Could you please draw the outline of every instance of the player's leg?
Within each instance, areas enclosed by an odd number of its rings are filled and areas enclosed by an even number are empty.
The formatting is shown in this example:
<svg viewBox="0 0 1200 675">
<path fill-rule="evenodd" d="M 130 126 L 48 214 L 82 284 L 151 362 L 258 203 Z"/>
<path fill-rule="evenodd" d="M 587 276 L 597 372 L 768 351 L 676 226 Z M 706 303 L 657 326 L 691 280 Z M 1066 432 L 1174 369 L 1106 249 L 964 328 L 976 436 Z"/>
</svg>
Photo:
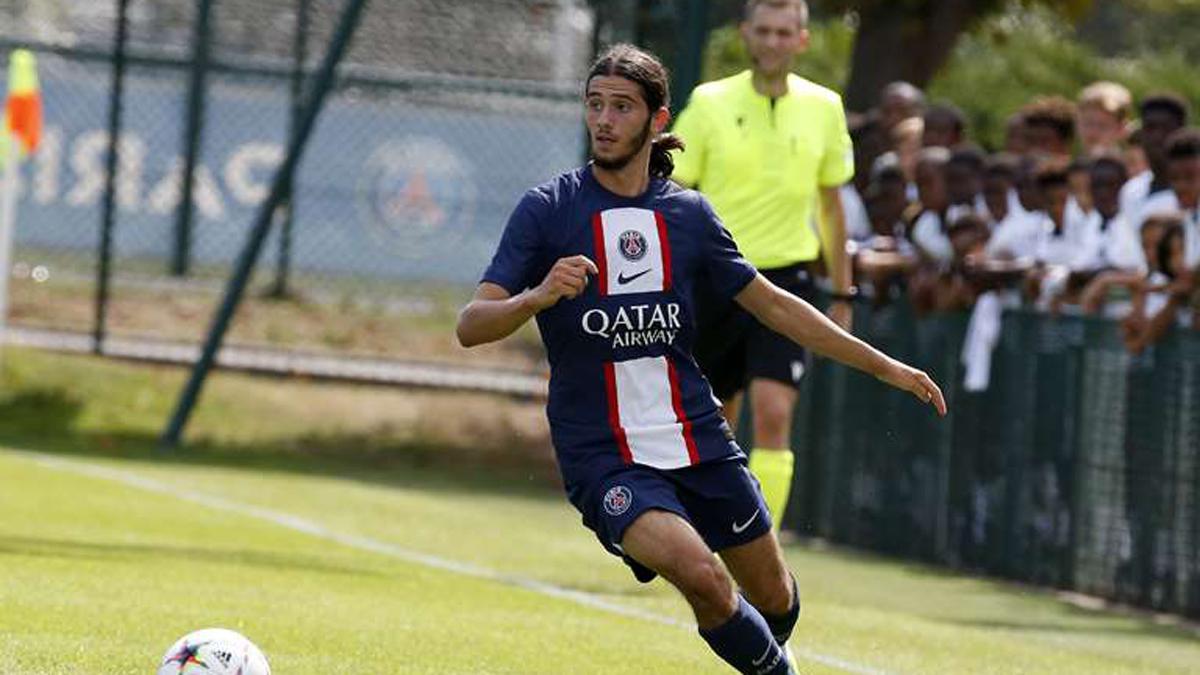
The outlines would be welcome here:
<svg viewBox="0 0 1200 675">
<path fill-rule="evenodd" d="M 792 672 L 783 651 L 761 614 L 743 598 L 735 593 L 728 573 L 691 524 L 677 514 L 661 510 L 650 510 L 642 513 L 626 529 L 620 545 L 625 554 L 656 572 L 679 590 L 693 609 L 701 636 L 722 659 L 742 673 L 783 674 Z"/>
<path fill-rule="evenodd" d="M 722 550 L 720 556 L 738 584 L 742 593 L 763 616 L 779 644 L 787 642 L 799 617 L 800 603 L 797 584 L 787 568 L 778 541 L 773 532 L 769 532 L 748 543 Z"/>
</svg>

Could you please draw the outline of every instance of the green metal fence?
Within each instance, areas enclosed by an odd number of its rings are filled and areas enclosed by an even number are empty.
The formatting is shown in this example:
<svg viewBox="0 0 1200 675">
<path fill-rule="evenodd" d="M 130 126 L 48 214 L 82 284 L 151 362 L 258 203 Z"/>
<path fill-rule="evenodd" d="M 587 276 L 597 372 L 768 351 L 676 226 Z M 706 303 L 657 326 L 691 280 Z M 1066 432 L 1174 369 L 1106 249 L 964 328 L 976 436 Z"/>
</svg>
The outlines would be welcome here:
<svg viewBox="0 0 1200 675">
<path fill-rule="evenodd" d="M 1006 314 L 987 392 L 965 392 L 960 354 L 967 323 L 966 315 L 916 319 L 904 306 L 860 311 L 855 326 L 862 337 L 930 371 L 945 389 L 952 412 L 940 421 L 928 408 L 862 374 L 820 360 L 803 390 L 795 439 L 801 456 L 790 526 L 843 543 L 1065 589 L 1074 589 L 1158 609 L 1200 616 L 1200 400 L 1200 335 L 1179 331 L 1137 357 L 1126 352 L 1113 322 L 1075 317 L 1054 318 L 1021 311 Z"/>
</svg>

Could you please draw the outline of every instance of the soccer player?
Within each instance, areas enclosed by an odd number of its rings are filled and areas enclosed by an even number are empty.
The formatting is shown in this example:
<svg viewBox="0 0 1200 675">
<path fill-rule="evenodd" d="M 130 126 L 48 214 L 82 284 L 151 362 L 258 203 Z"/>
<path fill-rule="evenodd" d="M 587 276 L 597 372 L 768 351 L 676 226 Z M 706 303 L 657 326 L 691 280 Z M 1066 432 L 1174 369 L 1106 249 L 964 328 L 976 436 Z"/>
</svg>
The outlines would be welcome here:
<svg viewBox="0 0 1200 675">
<path fill-rule="evenodd" d="M 870 373 L 945 412 L 943 395 L 927 374 L 892 359 L 846 333 L 806 303 L 772 284 L 746 262 L 705 198 L 669 181 L 677 138 L 661 134 L 669 121 L 667 72 L 654 57 L 629 45 L 615 45 L 596 61 L 587 78 L 583 105 L 593 161 L 527 192 L 515 208 L 474 297 L 458 316 L 457 337 L 467 347 L 503 339 L 535 316 L 551 366 L 547 416 L 567 496 L 608 551 L 623 558 L 641 582 L 660 575 L 680 591 L 693 610 L 702 637 L 720 657 L 742 673 L 792 673 L 782 649 L 800 613 L 798 590 L 786 567 L 758 487 L 708 385 L 692 358 L 697 286 L 702 283 L 732 299 L 771 328 L 816 351 Z"/>
<path fill-rule="evenodd" d="M 794 58 L 808 46 L 807 5 L 801 0 L 748 0 L 740 30 L 753 67 L 735 76 L 701 85 L 693 93 L 673 130 L 689 147 L 675 156 L 675 181 L 699 190 L 709 199 L 745 257 L 774 284 L 809 301 L 814 298 L 814 276 L 823 248 L 825 265 L 837 296 L 829 314 L 843 329 L 850 327 L 851 309 L 848 301 L 851 279 L 840 187 L 853 177 L 853 155 L 841 100 L 837 94 L 789 72 Z M 736 424 L 739 393 L 749 387 L 754 446 L 750 459 L 751 471 L 760 482 L 776 526 L 782 522 L 792 483 L 794 461 L 790 437 L 799 384 L 808 364 L 804 349 L 751 317 L 739 304 L 706 303 L 695 356 L 726 409 L 726 416 Z M 821 238 L 813 232 L 812 221 L 819 203 Z"/>
</svg>

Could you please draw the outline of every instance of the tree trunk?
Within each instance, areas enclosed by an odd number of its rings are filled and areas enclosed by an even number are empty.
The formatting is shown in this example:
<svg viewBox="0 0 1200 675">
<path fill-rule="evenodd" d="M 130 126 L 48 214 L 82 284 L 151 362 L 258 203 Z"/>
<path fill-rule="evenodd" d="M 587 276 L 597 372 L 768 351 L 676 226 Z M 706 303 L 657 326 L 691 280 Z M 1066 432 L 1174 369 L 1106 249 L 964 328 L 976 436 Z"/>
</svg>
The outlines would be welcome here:
<svg viewBox="0 0 1200 675">
<path fill-rule="evenodd" d="M 889 1 L 864 4 L 859 13 L 859 24 L 853 52 L 850 78 L 844 93 L 847 109 L 862 113 L 877 104 L 881 90 L 890 82 L 903 80 L 923 89 L 949 57 L 959 37 L 972 21 L 993 9 L 992 2 L 974 2 L 970 0 L 925 0 L 917 3 Z"/>
</svg>

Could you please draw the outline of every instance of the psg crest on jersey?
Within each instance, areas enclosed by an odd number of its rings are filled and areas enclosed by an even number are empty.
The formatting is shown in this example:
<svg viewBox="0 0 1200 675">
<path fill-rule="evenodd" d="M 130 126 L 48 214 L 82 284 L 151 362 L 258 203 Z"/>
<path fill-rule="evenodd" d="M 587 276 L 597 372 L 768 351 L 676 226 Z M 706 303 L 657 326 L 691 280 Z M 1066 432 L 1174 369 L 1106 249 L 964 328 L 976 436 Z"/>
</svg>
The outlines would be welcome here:
<svg viewBox="0 0 1200 675">
<path fill-rule="evenodd" d="M 605 510 L 609 515 L 618 516 L 626 512 L 632 503 L 633 499 L 631 491 L 626 487 L 621 485 L 617 485 L 609 489 L 605 495 L 603 501 L 603 505 Z"/>
<path fill-rule="evenodd" d="M 648 248 L 648 244 L 646 239 L 642 233 L 636 230 L 628 230 L 621 233 L 618 240 L 620 253 L 628 261 L 635 262 L 644 257 Z"/>
</svg>

